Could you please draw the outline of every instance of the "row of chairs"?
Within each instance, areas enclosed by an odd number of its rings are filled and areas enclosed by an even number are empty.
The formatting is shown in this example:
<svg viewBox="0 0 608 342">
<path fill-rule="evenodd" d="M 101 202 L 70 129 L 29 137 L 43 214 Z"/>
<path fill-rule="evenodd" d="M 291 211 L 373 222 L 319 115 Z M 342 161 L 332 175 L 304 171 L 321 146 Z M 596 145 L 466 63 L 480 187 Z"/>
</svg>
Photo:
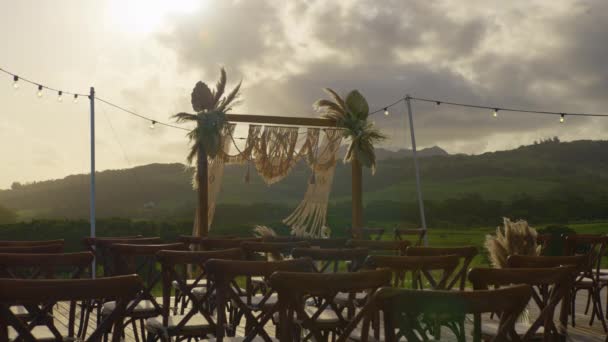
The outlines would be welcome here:
<svg viewBox="0 0 608 342">
<path fill-rule="evenodd" d="M 124 308 L 119 300 L 101 302 L 101 313 L 96 317 L 104 322 L 116 312 L 125 312 L 134 328 L 136 320 L 143 321 L 149 337 L 189 337 L 234 335 L 244 316 L 246 337 L 270 339 L 265 329 L 268 322 L 282 322 L 275 333 L 282 340 L 298 339 L 307 334 L 316 339 L 327 339 L 329 335 L 339 338 L 350 337 L 362 321 L 363 325 L 359 337 L 366 339 L 370 323 L 377 338 L 381 330 L 375 311 L 382 311 L 386 337 L 389 341 L 392 327 L 405 336 L 413 331 L 438 334 L 435 324 L 428 324 L 424 329 L 392 311 L 411 309 L 393 305 L 403 299 L 427 298 L 420 306 L 412 305 L 411 313 L 430 315 L 430 311 L 445 313 L 448 308 L 461 308 L 463 312 L 475 313 L 485 308 L 488 312 L 503 311 L 501 327 L 510 325 L 507 312 L 516 312 L 517 298 L 530 289 L 503 290 L 500 294 L 513 299 L 501 305 L 500 300 L 480 300 L 500 293 L 451 291 L 447 293 L 423 291 L 411 292 L 401 289 L 408 281 L 412 289 L 420 289 L 426 286 L 434 290 L 444 290 L 456 287 L 464 289 L 468 264 L 476 252 L 473 248 L 404 248 L 409 242 L 351 240 L 345 244 L 350 248 L 311 248 L 311 242 L 303 241 L 277 242 L 244 241 L 236 239 L 200 239 L 204 251 L 187 251 L 183 244 L 156 244 L 157 240 L 136 237 L 129 239 L 96 239 L 94 251 L 99 253 L 98 245 L 107 245 L 105 255 L 113 258 L 113 268 L 118 274 L 135 270 L 136 256 L 152 258 L 162 265 L 160 278 L 150 267 L 141 287 Z M 571 268 L 563 267 L 559 271 L 552 269 L 543 273 L 537 270 L 523 269 L 494 277 L 477 270 L 468 274 L 477 290 L 490 286 L 527 282 L 543 288 L 541 304 L 552 303 L 544 296 L 563 293 L 559 291 L 546 291 L 548 284 L 556 285 L 555 274 L 573 274 Z M 178 288 L 189 304 L 170 306 L 172 288 Z M 269 262 L 255 260 L 259 252 L 282 258 L 289 254 L 294 260 Z M 541 266 L 578 265 L 581 260 L 547 259 Z M 160 280 L 163 289 L 162 306 L 153 295 L 153 289 Z M 464 337 L 464 320 L 460 319 L 460 324 L 451 326 L 458 336 Z M 392 255 L 371 255 L 371 246 L 376 250 L 393 251 Z M 455 254 L 468 252 L 464 258 L 465 266 L 458 270 L 462 258 Z M 496 334 L 515 334 L 510 329 L 500 328 Z M 542 274 L 555 276 L 547 280 L 532 277 Z M 407 326 L 397 325 L 390 317 L 397 317 L 399 322 Z M 569 280 L 561 277 L 560 285 L 569 284 Z M 475 334 L 482 334 L 476 322 Z M 430 304 L 442 297 L 435 308 Z M 90 264 L 92 254 L 88 253 L 86 262 Z M 461 305 L 442 306 L 455 301 Z M 188 244 L 195 245 L 196 241 L 189 239 Z M 392 286 L 375 293 L 378 288 Z M 433 323 L 443 323 L 435 317 Z M 188 278 L 193 271 L 196 277 Z M 551 307 L 540 312 L 552 311 Z"/>
</svg>

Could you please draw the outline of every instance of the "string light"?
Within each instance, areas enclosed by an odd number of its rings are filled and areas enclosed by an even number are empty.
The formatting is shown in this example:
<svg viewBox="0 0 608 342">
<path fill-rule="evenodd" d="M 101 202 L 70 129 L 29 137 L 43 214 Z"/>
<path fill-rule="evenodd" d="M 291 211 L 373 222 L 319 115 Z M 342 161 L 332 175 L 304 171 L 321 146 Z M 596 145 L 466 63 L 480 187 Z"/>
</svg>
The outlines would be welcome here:
<svg viewBox="0 0 608 342">
<path fill-rule="evenodd" d="M 75 104 L 78 103 L 78 94 L 74 94 L 73 104 L 74 102 Z"/>
<path fill-rule="evenodd" d="M 152 119 L 151 124 L 149 127 L 150 129 L 154 129 L 155 127 L 156 122 L 157 121 L 153 120 Z"/>
<path fill-rule="evenodd" d="M 19 78 L 17 75 L 14 75 L 13 78 L 13 85 L 14 89 L 18 89 L 19 87 L 19 82 L 18 84 Z"/>
<path fill-rule="evenodd" d="M 499 109 L 495 108 L 493 113 L 493 117 L 496 118 L 497 118 Z"/>
<path fill-rule="evenodd" d="M 42 85 L 38 85 L 37 97 L 40 98 L 43 96 L 43 87 Z"/>
<path fill-rule="evenodd" d="M 436 101 L 436 105 L 439 106 L 441 105 L 441 101 Z"/>
<path fill-rule="evenodd" d="M 564 123 L 565 119 L 565 114 L 562 113 L 560 117 L 560 123 Z"/>
<path fill-rule="evenodd" d="M 57 100 L 58 102 L 62 102 L 63 100 L 63 93 L 60 89 L 60 91 L 58 91 L 58 96 Z"/>
<path fill-rule="evenodd" d="M 384 114 L 385 116 L 389 116 L 390 112 L 389 114 L 388 108 L 384 108 Z"/>
</svg>

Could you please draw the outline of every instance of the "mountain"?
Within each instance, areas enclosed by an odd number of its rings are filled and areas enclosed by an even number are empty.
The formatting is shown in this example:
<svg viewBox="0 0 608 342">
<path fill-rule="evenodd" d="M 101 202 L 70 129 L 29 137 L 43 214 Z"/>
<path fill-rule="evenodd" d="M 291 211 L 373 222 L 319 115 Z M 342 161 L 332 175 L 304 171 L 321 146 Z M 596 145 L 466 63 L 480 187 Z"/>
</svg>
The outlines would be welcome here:
<svg viewBox="0 0 608 342">
<path fill-rule="evenodd" d="M 608 141 L 578 141 L 562 143 L 555 141 L 547 141 L 511 150 L 474 155 L 450 155 L 438 147 L 421 150 L 420 168 L 425 201 L 449 201 L 473 194 L 484 200 L 506 203 L 525 195 L 540 198 L 568 197 L 580 200 L 602 198 L 608 191 Z M 196 197 L 191 186 L 191 170 L 180 164 L 150 164 L 129 169 L 101 171 L 97 175 L 97 212 L 99 217 L 123 217 L 155 219 L 172 217 L 191 218 Z M 0 190 L 0 205 L 16 210 L 21 218 L 87 218 L 89 214 L 89 175 L 72 175 L 64 178 L 19 185 L 9 190 Z M 294 208 L 304 195 L 311 170 L 300 163 L 282 182 L 267 186 L 253 171 L 250 184 L 244 182 L 246 165 L 232 165 L 226 167 L 218 206 L 227 205 L 247 206 L 268 203 Z M 416 194 L 411 151 L 403 150 L 394 152 L 379 149 L 378 168 L 373 177 L 367 168 L 364 172 L 364 198 L 366 205 L 379 205 L 386 202 L 403 203 L 415 203 Z M 338 163 L 330 200 L 333 206 L 343 206 L 347 211 L 350 198 L 350 165 Z"/>
<path fill-rule="evenodd" d="M 400 149 L 396 151 L 389 150 L 381 148 L 376 148 L 376 157 L 378 161 L 390 159 L 398 159 L 406 157 L 410 157 L 413 155 L 411 149 Z M 417 152 L 418 157 L 444 156 L 450 155 L 446 151 L 441 148 L 437 146 L 432 147 L 420 149 Z M 342 145 L 339 151 L 339 155 L 341 156 L 345 155 L 347 149 L 347 145 Z"/>
</svg>

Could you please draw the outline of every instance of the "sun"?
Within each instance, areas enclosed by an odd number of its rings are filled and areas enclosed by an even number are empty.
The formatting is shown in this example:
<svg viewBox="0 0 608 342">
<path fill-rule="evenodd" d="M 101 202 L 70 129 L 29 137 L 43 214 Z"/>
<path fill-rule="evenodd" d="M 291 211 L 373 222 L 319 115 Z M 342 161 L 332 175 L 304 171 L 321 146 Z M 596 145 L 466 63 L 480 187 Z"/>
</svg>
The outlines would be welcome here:
<svg viewBox="0 0 608 342">
<path fill-rule="evenodd" d="M 109 16 L 113 27 L 121 32 L 137 34 L 144 34 L 158 31 L 162 29 L 164 21 L 168 15 L 193 12 L 199 9 L 207 1 L 201 0 L 111 0 L 109 7 Z"/>
</svg>

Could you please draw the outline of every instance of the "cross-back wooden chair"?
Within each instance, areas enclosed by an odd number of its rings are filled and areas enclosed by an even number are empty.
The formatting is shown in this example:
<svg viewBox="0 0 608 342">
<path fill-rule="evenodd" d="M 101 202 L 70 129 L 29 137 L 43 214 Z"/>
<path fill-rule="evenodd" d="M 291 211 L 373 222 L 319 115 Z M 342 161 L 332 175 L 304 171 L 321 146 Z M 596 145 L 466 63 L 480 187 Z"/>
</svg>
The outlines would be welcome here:
<svg viewBox="0 0 608 342">
<path fill-rule="evenodd" d="M 383 288 L 376 293 L 373 301 L 374 307 L 383 312 L 385 337 L 385 342 L 396 342 L 405 339 L 410 342 L 430 341 L 434 339 L 426 335 L 425 329 L 421 327 L 421 318 L 427 316 L 449 315 L 454 316 L 463 316 L 471 313 L 474 317 L 473 341 L 481 342 L 481 313 L 501 312 L 498 333 L 491 341 L 495 342 L 514 341 L 521 341 L 518 335 L 514 333 L 514 325 L 519 315 L 524 309 L 532 294 L 532 288 L 528 285 L 517 285 L 512 287 L 493 290 L 467 291 L 420 291 L 407 289 Z M 367 336 L 369 331 L 364 329 L 362 335 Z"/>
<path fill-rule="evenodd" d="M 64 251 L 64 246 L 61 242 L 60 244 L 37 245 L 31 246 L 4 246 L 0 247 L 0 253 L 9 253 L 28 254 L 63 253 Z"/>
<path fill-rule="evenodd" d="M 145 338 L 145 320 L 161 314 L 162 310 L 152 291 L 155 287 L 161 283 L 161 274 L 157 268 L 157 264 L 156 253 L 162 250 L 185 250 L 186 246 L 182 243 L 162 244 L 154 244 L 150 245 L 142 244 L 130 244 L 116 243 L 109 246 L 109 251 L 113 256 L 114 267 L 112 276 L 130 274 L 134 273 L 140 275 L 143 285 L 141 290 L 129 304 L 126 309 L 126 316 L 130 319 L 126 322 L 132 325 L 136 341 L 139 341 L 139 334 L 137 330 L 136 321 L 140 323 L 141 338 Z M 101 311 L 101 316 L 105 316 L 112 313 L 116 304 L 113 300 L 103 304 Z"/>
<path fill-rule="evenodd" d="M 362 235 L 363 236 L 357 237 L 355 235 L 355 229 L 351 228 L 347 229 L 346 232 L 351 238 L 356 239 L 372 240 L 377 241 L 381 240 L 383 235 L 384 235 L 386 230 L 383 228 L 372 228 L 367 227 L 359 229 Z"/>
<path fill-rule="evenodd" d="M 66 243 L 63 239 L 56 239 L 54 240 L 29 240 L 31 241 L 25 240 L 0 240 L 0 247 L 6 247 L 13 246 L 11 247 L 28 246 L 52 245 L 58 244 L 63 245 Z"/>
<path fill-rule="evenodd" d="M 472 246 L 465 246 L 461 247 L 409 247 L 406 251 L 406 255 L 411 256 L 430 256 L 453 255 L 459 256 L 460 260 L 460 266 L 454 274 L 447 285 L 445 289 L 450 290 L 454 288 L 458 285 L 458 287 L 461 291 L 465 289 L 467 273 L 471 262 L 478 252 L 476 247 Z"/>
<path fill-rule="evenodd" d="M 158 337 L 165 341 L 169 341 L 173 338 L 181 339 L 193 337 L 197 338 L 204 337 L 210 334 L 214 335 L 217 329 L 213 313 L 215 289 L 215 283 L 205 281 L 204 285 L 201 285 L 202 281 L 207 279 L 207 273 L 204 264 L 211 259 L 241 260 L 243 256 L 242 249 L 234 249 L 207 251 L 180 251 L 162 250 L 157 253 L 157 258 L 162 267 L 162 279 L 163 297 L 161 317 L 150 318 L 146 322 L 146 329 L 150 335 L 148 341 Z M 171 292 L 174 282 L 186 300 L 182 303 L 180 315 L 170 308 Z M 186 266 L 190 266 L 191 272 L 197 276 L 192 280 L 186 271 Z"/>
<path fill-rule="evenodd" d="M 111 341 L 116 342 L 122 339 L 121 328 L 126 306 L 140 288 L 141 284 L 139 278 L 135 275 L 97 279 L 58 279 L 46 280 L 0 279 L 0 341 L 46 341 L 61 340 L 101 341 L 103 337 L 113 331 Z M 77 311 L 81 306 L 74 303 L 81 301 L 101 300 L 109 297 L 116 301 L 116 308 L 112 314 L 92 324 L 90 334 L 82 333 L 88 330 L 76 323 Z M 9 308 L 15 304 L 21 304 L 39 308 L 34 314 L 32 321 L 28 322 L 17 317 Z M 61 306 L 70 303 L 67 315 L 67 322 L 61 323 L 60 319 L 51 315 L 51 310 L 56 306 Z M 79 321 L 80 325 L 90 322 Z"/>
<path fill-rule="evenodd" d="M 584 275 L 580 272 L 588 265 L 588 255 L 568 256 L 534 256 L 512 255 L 507 258 L 507 267 L 514 268 L 550 268 L 564 266 L 573 266 L 577 268 L 574 282 L 579 282 Z M 568 314 L 575 314 L 575 308 L 570 306 L 574 303 L 571 298 L 572 291 L 567 291 L 561 306 L 559 318 L 561 326 L 564 330 L 567 328 L 568 320 Z"/>
<path fill-rule="evenodd" d="M 449 283 L 453 275 L 459 264 L 459 256 L 455 255 L 440 255 L 436 256 L 370 256 L 366 259 L 364 269 L 387 269 L 391 270 L 392 276 L 391 286 L 397 288 L 402 288 L 407 287 L 418 290 L 442 290 L 449 289 Z M 446 326 L 458 336 L 464 335 L 464 317 L 427 317 L 425 328 L 439 339 L 441 326 Z M 374 324 L 374 333 L 377 340 L 379 338 L 380 330 L 378 325 Z M 409 279 L 410 285 L 406 285 Z"/>
<path fill-rule="evenodd" d="M 246 321 L 244 341 L 250 341 L 257 337 L 269 342 L 271 338 L 263 326 L 274 320 L 274 314 L 278 311 L 276 291 L 272 285 L 268 286 L 267 291 L 263 294 L 256 294 L 251 283 L 251 277 L 261 277 L 268 278 L 275 272 L 280 271 L 303 272 L 312 272 L 312 260 L 305 258 L 270 262 L 264 261 L 209 260 L 205 265 L 210 281 L 215 282 L 216 286 L 217 325 L 216 338 L 221 342 L 225 335 L 234 336 L 240 323 L 241 317 L 245 317 Z M 237 281 L 245 277 L 245 288 L 241 288 L 242 284 Z M 229 304 L 229 318 L 225 316 Z"/>
<path fill-rule="evenodd" d="M 577 280 L 574 285 L 574 289 L 571 298 L 572 302 L 571 307 L 576 308 L 576 294 L 581 290 L 586 290 L 588 293 L 587 307 L 584 313 L 588 313 L 589 303 L 592 303 L 592 312 L 589 325 L 592 325 L 596 317 L 601 322 L 604 332 L 608 332 L 608 326 L 605 319 L 601 297 L 602 279 L 600 271 L 601 267 L 601 258 L 606 252 L 608 245 L 608 236 L 596 234 L 576 234 L 566 236 L 564 241 L 565 255 L 573 255 L 584 254 L 588 256 L 588 264 L 582 272 L 583 277 Z M 575 326 L 575 315 L 572 315 L 572 325 Z"/>
<path fill-rule="evenodd" d="M 232 239 L 212 238 L 205 238 L 201 239 L 199 243 L 201 250 L 216 250 L 236 248 L 240 248 L 242 243 L 247 242 L 258 242 L 261 240 L 258 238 L 236 238 Z"/>
<path fill-rule="evenodd" d="M 389 270 L 373 270 L 347 273 L 323 273 L 277 272 L 271 276 L 271 286 L 277 291 L 279 298 L 279 320 L 280 324 L 278 335 L 280 341 L 328 341 L 331 335 L 333 341 L 346 341 L 349 337 L 360 324 L 369 324 L 369 319 L 363 319 L 372 313 L 372 306 L 364 305 L 361 310 L 352 316 L 344 316 L 344 309 L 335 303 L 336 296 L 341 293 L 352 293 L 363 292 L 367 293 L 366 303 L 378 289 L 389 284 L 391 275 Z M 320 299 L 319 305 L 313 306 L 307 305 L 307 299 L 312 297 Z"/>
<path fill-rule="evenodd" d="M 422 246 L 424 239 L 425 235 L 427 234 L 427 230 L 423 228 L 394 228 L 394 240 L 405 240 L 404 236 L 405 237 L 413 237 L 412 241 L 415 241 L 413 246 Z"/>
<path fill-rule="evenodd" d="M 400 255 L 405 255 L 405 251 L 411 244 L 408 240 L 397 241 L 393 241 L 383 240 L 379 241 L 373 240 L 351 239 L 347 241 L 347 248 L 367 248 L 370 254 L 377 254 Z"/>
<path fill-rule="evenodd" d="M 161 243 L 160 237 L 143 237 L 140 235 L 133 236 L 115 237 L 87 237 L 82 240 L 85 249 L 95 254 L 95 260 L 96 264 L 102 272 L 102 276 L 106 276 L 115 275 L 116 273 L 113 269 L 114 264 L 113 255 L 109 250 L 112 245 L 117 243 L 130 244 L 156 244 Z"/>
<path fill-rule="evenodd" d="M 255 242 L 247 241 L 240 244 L 248 260 L 257 260 L 263 254 L 265 259 L 268 261 L 282 260 L 291 257 L 291 253 L 294 248 L 306 248 L 311 246 L 307 241 L 277 242 Z"/>
<path fill-rule="evenodd" d="M 368 250 L 365 248 L 350 248 L 330 249 L 308 248 L 294 248 L 291 253 L 293 258 L 310 258 L 313 262 L 314 270 L 319 273 L 336 273 L 340 271 L 355 271 L 359 269 L 368 255 Z M 345 266 L 343 270 L 341 268 L 341 266 Z"/>
<path fill-rule="evenodd" d="M 90 268 L 93 258 L 92 253 L 88 252 L 75 253 L 27 254 L 0 254 L 0 278 L 25 279 L 51 279 L 55 278 L 72 279 L 76 279 L 90 276 L 88 270 Z M 32 315 L 38 311 L 39 307 L 30 307 L 22 305 L 18 305 L 10 308 L 17 318 L 27 321 L 31 321 Z M 88 312 L 85 310 L 81 310 L 81 319 L 88 319 Z"/>
<path fill-rule="evenodd" d="M 469 278 L 475 290 L 485 290 L 491 287 L 509 286 L 515 284 L 527 284 L 533 288 L 532 299 L 539 311 L 538 315 L 531 324 L 521 322 L 515 323 L 515 332 L 522 337 L 522 341 L 531 341 L 541 339 L 545 341 L 554 341 L 564 337 L 565 332 L 558 328 L 554 321 L 554 314 L 556 306 L 562 301 L 570 290 L 578 269 L 576 266 L 563 266 L 565 267 L 541 268 L 505 268 L 501 269 L 489 268 L 475 268 L 470 271 Z M 482 325 L 482 334 L 486 336 L 494 336 L 498 330 L 498 326 L 489 322 Z"/>
</svg>

